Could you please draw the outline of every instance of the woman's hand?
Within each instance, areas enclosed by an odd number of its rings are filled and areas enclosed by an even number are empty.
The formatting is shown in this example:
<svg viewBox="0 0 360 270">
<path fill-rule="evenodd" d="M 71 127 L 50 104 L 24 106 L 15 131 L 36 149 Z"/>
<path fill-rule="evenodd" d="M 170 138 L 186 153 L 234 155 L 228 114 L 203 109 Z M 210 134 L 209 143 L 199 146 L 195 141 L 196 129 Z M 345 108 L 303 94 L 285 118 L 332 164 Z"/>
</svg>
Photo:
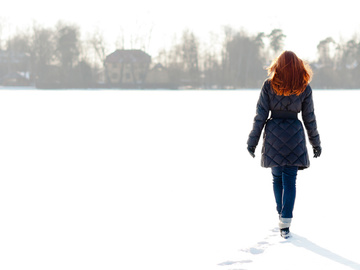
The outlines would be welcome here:
<svg viewBox="0 0 360 270">
<path fill-rule="evenodd" d="M 255 156 L 255 151 L 256 147 L 252 146 L 248 146 L 247 149 L 250 154 L 254 159 Z"/>
<path fill-rule="evenodd" d="M 320 157 L 322 150 L 321 146 L 316 146 L 318 147 L 313 147 L 314 157 L 315 158 Z"/>
</svg>

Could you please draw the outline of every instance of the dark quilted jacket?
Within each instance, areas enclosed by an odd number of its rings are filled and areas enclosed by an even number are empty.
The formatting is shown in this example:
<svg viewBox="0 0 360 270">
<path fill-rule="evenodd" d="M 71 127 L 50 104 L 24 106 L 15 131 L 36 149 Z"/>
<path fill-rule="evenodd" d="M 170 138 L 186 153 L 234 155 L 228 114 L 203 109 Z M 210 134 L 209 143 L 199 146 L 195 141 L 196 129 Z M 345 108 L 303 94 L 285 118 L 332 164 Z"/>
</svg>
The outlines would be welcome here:
<svg viewBox="0 0 360 270">
<path fill-rule="evenodd" d="M 305 91 L 301 95 L 281 96 L 275 94 L 271 87 L 269 80 L 266 80 L 263 85 L 258 102 L 252 130 L 250 133 L 247 143 L 250 146 L 257 147 L 261 133 L 265 125 L 265 130 L 263 136 L 263 142 L 261 164 L 264 167 L 272 167 L 289 165 L 290 166 L 298 166 L 300 170 L 309 167 L 310 163 L 306 146 L 306 142 L 303 125 L 299 119 L 268 119 L 270 110 L 284 111 L 301 112 L 304 125 L 305 125 L 310 143 L 313 147 L 320 146 L 320 141 L 319 134 L 317 130 L 316 118 L 314 112 L 314 108 L 311 88 L 308 84 Z"/>
</svg>

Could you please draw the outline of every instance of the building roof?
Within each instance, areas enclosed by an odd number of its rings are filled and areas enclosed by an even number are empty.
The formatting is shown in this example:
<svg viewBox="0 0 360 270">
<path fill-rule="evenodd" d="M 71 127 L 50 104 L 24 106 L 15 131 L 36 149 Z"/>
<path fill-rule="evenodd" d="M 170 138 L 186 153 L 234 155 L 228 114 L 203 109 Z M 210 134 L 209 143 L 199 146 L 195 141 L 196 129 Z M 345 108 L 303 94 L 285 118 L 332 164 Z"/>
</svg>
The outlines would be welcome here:
<svg viewBox="0 0 360 270">
<path fill-rule="evenodd" d="M 110 54 L 106 57 L 105 62 L 118 63 L 124 62 L 128 63 L 141 62 L 146 62 L 150 63 L 151 61 L 151 56 L 141 50 L 117 50 Z"/>
</svg>

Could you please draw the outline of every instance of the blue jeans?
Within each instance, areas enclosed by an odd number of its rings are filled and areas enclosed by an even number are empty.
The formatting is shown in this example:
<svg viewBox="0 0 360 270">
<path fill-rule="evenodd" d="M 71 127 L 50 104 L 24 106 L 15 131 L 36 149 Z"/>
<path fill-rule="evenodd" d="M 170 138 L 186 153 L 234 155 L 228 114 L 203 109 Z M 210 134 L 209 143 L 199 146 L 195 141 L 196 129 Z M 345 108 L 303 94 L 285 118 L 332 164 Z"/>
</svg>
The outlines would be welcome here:
<svg viewBox="0 0 360 270">
<path fill-rule="evenodd" d="M 273 187 L 276 203 L 276 208 L 278 213 L 281 218 L 293 218 L 293 212 L 296 194 L 296 179 L 298 170 L 298 166 L 284 166 L 280 167 L 272 167 L 273 183 Z"/>
</svg>

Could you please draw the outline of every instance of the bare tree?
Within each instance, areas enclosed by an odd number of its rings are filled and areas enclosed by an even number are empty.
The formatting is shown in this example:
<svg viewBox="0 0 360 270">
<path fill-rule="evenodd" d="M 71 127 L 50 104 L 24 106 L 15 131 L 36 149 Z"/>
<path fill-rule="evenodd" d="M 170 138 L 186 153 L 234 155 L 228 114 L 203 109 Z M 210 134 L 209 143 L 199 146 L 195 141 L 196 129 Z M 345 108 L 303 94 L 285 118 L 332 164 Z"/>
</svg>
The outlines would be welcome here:
<svg viewBox="0 0 360 270">
<path fill-rule="evenodd" d="M 173 44 L 170 49 L 168 53 L 163 53 L 163 54 L 166 58 L 166 65 L 169 71 L 169 77 L 173 84 L 177 86 L 181 84 L 183 82 L 181 82 L 184 76 L 184 68 L 181 56 L 182 54 L 182 49 L 175 35 L 173 38 Z"/>
<path fill-rule="evenodd" d="M 319 59 L 318 57 L 319 63 L 320 65 L 327 66 L 333 66 L 334 61 L 333 61 L 331 53 L 331 46 L 335 46 L 336 44 L 333 38 L 332 37 L 328 37 L 327 39 L 321 40 L 317 46 L 318 53 Z"/>
<path fill-rule="evenodd" d="M 31 54 L 32 80 L 38 83 L 44 82 L 55 81 L 57 77 L 52 66 L 54 64 L 55 54 L 55 33 L 53 29 L 40 26 L 34 23 L 32 29 L 32 36 L 30 40 L 31 48 Z"/>
<path fill-rule="evenodd" d="M 274 54 L 274 56 L 277 56 L 284 46 L 284 40 L 286 36 L 281 29 L 273 29 L 271 33 L 267 36 L 270 38 L 270 47 L 272 50 Z"/>
<path fill-rule="evenodd" d="M 98 29 L 96 29 L 93 33 L 88 42 L 94 51 L 98 61 L 96 62 L 100 64 L 100 65 L 103 70 L 105 77 L 105 81 L 110 81 L 108 73 L 108 71 L 105 67 L 105 60 L 108 53 L 107 46 L 103 33 Z"/>
<path fill-rule="evenodd" d="M 12 37 L 7 40 L 6 45 L 6 50 L 13 52 L 29 53 L 30 51 L 30 46 L 29 42 L 30 36 L 28 33 L 24 32 L 18 32 Z"/>
<path fill-rule="evenodd" d="M 3 20 L 0 16 L 0 52 L 2 49 L 2 41 L 3 29 L 4 25 L 3 27 L 4 24 Z"/>
<path fill-rule="evenodd" d="M 357 67 L 360 63 L 360 44 L 355 38 L 352 39 L 346 42 L 345 46 L 343 46 L 342 51 L 342 57 L 343 67 L 350 69 Z"/>
<path fill-rule="evenodd" d="M 232 87 L 239 88 L 258 86 L 260 78 L 263 77 L 263 68 L 262 68 L 264 60 L 261 54 L 261 51 L 263 47 L 262 34 L 258 34 L 257 36 L 251 36 L 242 30 L 237 32 L 233 30 L 227 29 L 225 37 L 223 59 L 223 71 L 227 80 L 227 85 Z"/>
<path fill-rule="evenodd" d="M 137 20 L 135 24 L 135 31 L 131 31 L 129 39 L 130 43 L 130 49 L 140 49 L 146 52 L 149 48 L 151 40 L 153 30 L 154 26 L 154 23 L 152 22 L 141 21 Z"/>
<path fill-rule="evenodd" d="M 108 53 L 107 46 L 103 33 L 98 29 L 96 29 L 93 33 L 89 40 L 89 42 L 93 50 L 94 51 L 98 61 L 103 65 L 107 54 Z"/>
<path fill-rule="evenodd" d="M 58 22 L 56 29 L 55 39 L 56 49 L 56 57 L 58 61 L 59 65 L 61 69 L 61 81 L 66 84 L 70 83 L 74 80 L 74 76 L 73 69 L 79 62 L 80 50 L 80 30 L 78 26 Z"/>
<path fill-rule="evenodd" d="M 199 64 L 198 66 L 199 58 L 199 42 L 197 38 L 194 33 L 189 30 L 185 30 L 182 35 L 181 52 L 182 59 L 184 71 L 186 75 L 187 79 L 192 86 L 198 86 L 199 82 Z"/>
<path fill-rule="evenodd" d="M 205 88 L 219 88 L 221 79 L 221 53 L 220 55 L 221 43 L 219 42 L 220 38 L 219 35 L 215 33 L 210 33 L 210 41 L 203 45 L 203 50 L 200 51 L 201 56 L 199 58 L 201 70 L 202 74 L 201 75 L 202 83 Z"/>
<path fill-rule="evenodd" d="M 118 35 L 114 45 L 118 49 L 125 49 L 125 35 L 123 27 L 120 27 L 120 34 Z"/>
</svg>

